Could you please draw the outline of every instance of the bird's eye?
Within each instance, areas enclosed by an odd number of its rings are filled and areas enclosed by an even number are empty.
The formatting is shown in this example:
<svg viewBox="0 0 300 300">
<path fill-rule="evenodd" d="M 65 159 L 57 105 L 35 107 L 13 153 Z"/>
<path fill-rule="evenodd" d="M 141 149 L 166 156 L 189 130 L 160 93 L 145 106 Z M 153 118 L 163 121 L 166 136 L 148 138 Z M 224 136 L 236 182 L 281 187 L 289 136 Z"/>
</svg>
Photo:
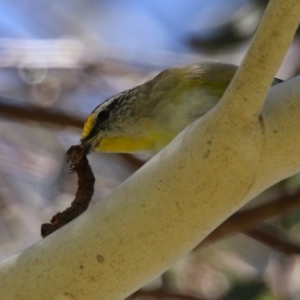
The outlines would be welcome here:
<svg viewBox="0 0 300 300">
<path fill-rule="evenodd" d="M 98 123 L 102 123 L 108 120 L 110 116 L 110 112 L 106 110 L 99 112 L 97 117 L 97 121 Z"/>
</svg>

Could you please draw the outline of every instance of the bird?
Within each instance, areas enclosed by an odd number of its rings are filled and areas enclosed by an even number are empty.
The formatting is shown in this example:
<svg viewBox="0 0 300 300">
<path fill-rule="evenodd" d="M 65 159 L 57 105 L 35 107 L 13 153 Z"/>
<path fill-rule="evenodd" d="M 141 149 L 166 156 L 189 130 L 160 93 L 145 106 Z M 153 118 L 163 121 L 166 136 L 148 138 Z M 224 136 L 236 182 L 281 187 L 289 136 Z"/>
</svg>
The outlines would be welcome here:
<svg viewBox="0 0 300 300">
<path fill-rule="evenodd" d="M 93 152 L 116 153 L 156 153 L 167 145 L 187 126 L 204 115 L 217 104 L 226 90 L 238 68 L 236 65 L 216 62 L 201 62 L 193 64 L 178 66 L 166 69 L 150 80 L 145 83 L 112 96 L 95 108 L 88 117 L 83 127 L 80 143 L 86 155 Z M 273 84 L 281 83 L 282 80 L 275 78 Z"/>
</svg>

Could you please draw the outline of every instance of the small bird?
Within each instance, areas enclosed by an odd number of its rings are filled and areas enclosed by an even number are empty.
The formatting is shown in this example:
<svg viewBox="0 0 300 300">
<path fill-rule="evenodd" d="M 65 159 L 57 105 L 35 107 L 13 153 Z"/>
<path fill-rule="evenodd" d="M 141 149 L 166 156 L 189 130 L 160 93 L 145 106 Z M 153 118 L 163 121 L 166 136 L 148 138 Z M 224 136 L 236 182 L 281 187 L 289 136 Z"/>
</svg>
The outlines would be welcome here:
<svg viewBox="0 0 300 300">
<path fill-rule="evenodd" d="M 230 64 L 210 62 L 202 62 L 195 64 L 185 65 L 164 70 L 151 80 L 143 84 L 115 95 L 109 98 L 94 109 L 85 122 L 81 138 L 81 143 L 86 155 L 95 151 L 101 152 L 128 153 L 156 153 L 167 145 L 174 137 L 186 127 L 209 111 L 221 98 L 233 77 L 238 67 Z M 283 80 L 275 79 L 273 85 Z"/>
</svg>

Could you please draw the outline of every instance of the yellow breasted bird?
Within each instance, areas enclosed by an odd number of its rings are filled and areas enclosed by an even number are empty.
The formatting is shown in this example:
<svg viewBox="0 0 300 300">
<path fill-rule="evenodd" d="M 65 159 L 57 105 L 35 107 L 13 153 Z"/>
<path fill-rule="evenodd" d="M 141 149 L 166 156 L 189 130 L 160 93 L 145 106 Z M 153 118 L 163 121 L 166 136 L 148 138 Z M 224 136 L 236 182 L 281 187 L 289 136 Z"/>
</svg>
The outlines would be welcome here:
<svg viewBox="0 0 300 300">
<path fill-rule="evenodd" d="M 157 152 L 169 143 L 177 134 L 194 121 L 205 114 L 209 110 L 219 101 L 237 70 L 237 66 L 221 63 L 204 62 L 195 64 L 187 65 L 166 69 L 151 80 L 141 85 L 113 96 L 95 108 L 86 121 L 82 132 L 81 143 L 85 149 L 86 154 L 96 151 L 103 152 L 131 153 L 138 152 Z M 282 81 L 275 79 L 273 85 Z"/>
</svg>

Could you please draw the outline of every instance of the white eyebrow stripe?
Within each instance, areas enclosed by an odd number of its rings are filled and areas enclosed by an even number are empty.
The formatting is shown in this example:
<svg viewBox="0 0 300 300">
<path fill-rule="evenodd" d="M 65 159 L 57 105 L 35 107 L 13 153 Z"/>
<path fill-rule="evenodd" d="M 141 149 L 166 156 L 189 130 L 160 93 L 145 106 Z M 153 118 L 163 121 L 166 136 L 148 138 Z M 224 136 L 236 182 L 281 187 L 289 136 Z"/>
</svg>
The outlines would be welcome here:
<svg viewBox="0 0 300 300">
<path fill-rule="evenodd" d="M 108 106 L 115 100 L 116 96 L 111 96 L 113 97 L 109 98 L 99 105 L 94 109 L 94 114 L 96 115 L 101 111 L 103 110 Z"/>
<path fill-rule="evenodd" d="M 117 100 L 118 101 L 122 101 L 126 99 L 127 97 L 125 96 L 131 96 L 133 93 L 135 89 L 134 87 L 133 89 L 127 90 L 119 93 L 109 98 L 95 108 L 93 112 L 95 115 L 96 116 L 102 111 L 106 108 L 113 102 Z"/>
</svg>

